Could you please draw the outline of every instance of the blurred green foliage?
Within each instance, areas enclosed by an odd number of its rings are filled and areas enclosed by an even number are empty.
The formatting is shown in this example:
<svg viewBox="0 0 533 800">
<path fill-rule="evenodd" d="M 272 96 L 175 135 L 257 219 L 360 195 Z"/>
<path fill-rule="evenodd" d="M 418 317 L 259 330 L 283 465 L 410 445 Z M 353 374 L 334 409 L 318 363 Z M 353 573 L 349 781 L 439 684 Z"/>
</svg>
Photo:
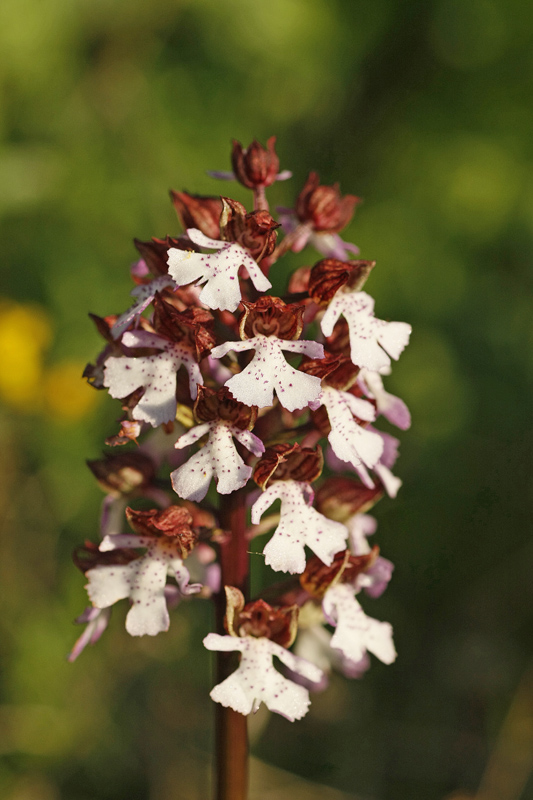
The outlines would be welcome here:
<svg viewBox="0 0 533 800">
<path fill-rule="evenodd" d="M 290 771 L 372 800 L 437 800 L 458 789 L 475 791 L 520 678 L 532 657 L 531 628 L 533 548 L 527 531 L 527 343 L 532 337 L 527 267 L 531 261 L 533 111 L 527 89 L 531 76 L 533 7 L 523 0 L 272 0 L 268 3 L 206 0 L 3 0 L 0 10 L 0 240 L 2 244 L 0 473 L 2 606 L 0 728 L 0 794 L 8 800 L 193 800 L 207 797 L 211 715 L 209 659 L 199 643 L 211 624 L 209 607 L 189 603 L 174 613 L 170 632 L 153 640 L 130 640 L 123 628 L 124 608 L 115 612 L 111 629 L 72 666 L 64 659 L 78 633 L 69 623 L 84 607 L 83 579 L 70 564 L 70 550 L 85 538 L 96 538 L 100 494 L 83 461 L 97 456 L 119 413 L 118 404 L 86 387 L 76 376 L 101 347 L 86 313 L 118 313 L 128 306 L 128 265 L 136 256 L 130 240 L 179 232 L 167 195 L 169 187 L 203 193 L 227 192 L 249 203 L 245 190 L 219 186 L 204 171 L 229 167 L 229 142 L 277 135 L 282 168 L 294 170 L 294 180 L 272 187 L 270 201 L 290 207 L 310 168 L 365 200 L 344 238 L 359 244 L 363 256 L 379 262 L 367 287 L 376 299 L 378 317 L 411 321 L 415 334 L 387 383 L 413 410 L 413 429 L 402 436 L 402 457 L 396 470 L 405 482 L 398 500 L 377 507 L 381 552 L 396 563 L 395 579 L 372 613 L 393 622 L 400 657 L 393 668 L 376 663 L 361 683 L 334 678 L 328 693 L 315 697 L 309 717 L 296 725 L 260 716 L 253 721 L 255 754 Z M 310 258 L 292 256 L 293 266 Z"/>
</svg>

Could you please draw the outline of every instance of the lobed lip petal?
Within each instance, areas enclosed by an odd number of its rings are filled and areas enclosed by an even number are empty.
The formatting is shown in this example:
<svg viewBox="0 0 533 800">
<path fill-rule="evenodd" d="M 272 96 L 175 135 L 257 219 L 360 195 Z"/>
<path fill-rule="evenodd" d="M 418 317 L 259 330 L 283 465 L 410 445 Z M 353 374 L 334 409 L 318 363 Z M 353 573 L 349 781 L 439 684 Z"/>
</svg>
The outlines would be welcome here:
<svg viewBox="0 0 533 800">
<path fill-rule="evenodd" d="M 246 465 L 234 445 L 233 437 L 237 438 L 242 444 L 253 452 L 259 451 L 262 444 L 259 439 L 247 431 L 243 431 L 235 426 L 229 425 L 217 419 L 194 428 L 179 439 L 175 446 L 180 448 L 192 443 L 209 431 L 209 439 L 206 445 L 185 463 L 170 474 L 174 490 L 180 497 L 198 502 L 204 498 L 207 492 L 212 478 L 216 480 L 218 494 L 230 494 L 245 486 L 252 474 L 252 468 Z"/>
<path fill-rule="evenodd" d="M 327 590 L 323 603 L 323 608 L 327 621 L 337 627 L 330 643 L 332 647 L 339 650 L 350 660 L 356 662 L 360 661 L 368 650 L 386 664 L 392 663 L 397 657 L 392 638 L 392 628 L 390 624 L 367 617 L 354 595 L 354 588 L 346 584 L 338 584 Z"/>
<path fill-rule="evenodd" d="M 241 294 L 238 274 L 241 267 L 245 267 L 257 291 L 265 291 L 271 288 L 271 284 L 259 267 L 257 263 L 241 245 L 213 239 L 196 229 L 189 228 L 186 232 L 193 243 L 207 249 L 214 249 L 215 253 L 206 254 L 172 248 L 168 252 L 169 275 L 181 286 L 194 282 L 205 285 L 198 299 L 210 308 L 235 312 L 241 300 Z"/>
<path fill-rule="evenodd" d="M 376 400 L 378 412 L 382 414 L 390 422 L 403 430 L 409 429 L 411 422 L 411 418 L 409 410 L 404 402 L 398 397 L 387 392 L 384 388 L 382 379 L 379 373 L 364 369 L 360 372 L 359 378 L 359 382 L 363 390 L 369 396 Z"/>
<path fill-rule="evenodd" d="M 375 411 L 371 404 L 346 392 L 336 390 L 329 387 L 324 387 L 322 395 L 322 401 L 326 407 L 331 427 L 331 431 L 328 436 L 328 440 L 335 454 L 338 458 L 355 466 L 363 464 L 371 468 L 377 463 L 382 454 L 384 446 L 381 437 L 376 433 L 367 430 L 356 422 L 355 413 L 359 418 L 371 420 L 375 417 Z"/>
<path fill-rule="evenodd" d="M 105 609 L 122 599 L 130 598 L 132 605 L 126 619 L 126 629 L 132 636 L 154 635 L 169 628 L 169 618 L 165 595 L 166 580 L 169 569 L 178 580 L 178 588 L 181 595 L 197 592 L 201 587 L 188 585 L 189 574 L 182 564 L 180 545 L 167 537 L 160 539 L 148 537 L 119 536 L 107 538 L 111 541 L 104 545 L 104 549 L 109 549 L 110 545 L 124 546 L 124 542 L 131 539 L 134 546 L 147 548 L 145 554 L 126 564 L 101 565 L 87 571 L 88 584 L 87 589 L 89 597 L 96 608 Z"/>
<path fill-rule="evenodd" d="M 323 678 L 323 673 L 318 667 L 291 653 L 286 649 L 267 638 L 223 636 L 212 633 L 204 638 L 204 646 L 210 650 L 230 651 L 237 650 L 242 653 L 239 668 L 221 683 L 215 686 L 210 695 L 213 700 L 242 714 L 246 715 L 257 711 L 262 702 L 270 710 L 283 716 L 292 721 L 302 718 L 307 712 L 310 703 L 308 690 L 281 675 L 273 666 L 273 656 L 277 657 L 294 672 L 304 676 L 316 684 Z"/>
<path fill-rule="evenodd" d="M 258 524 L 263 513 L 277 499 L 281 499 L 280 521 L 272 537 L 264 548 L 265 562 L 275 570 L 293 573 L 302 573 L 305 568 L 305 546 L 309 547 L 325 564 L 331 564 L 335 554 L 344 548 L 348 531 L 343 524 L 326 518 L 311 506 L 312 496 L 308 494 L 309 484 L 288 480 L 276 481 L 264 491 L 252 508 L 252 524 Z"/>
<path fill-rule="evenodd" d="M 373 314 L 374 301 L 365 291 L 346 293 L 340 291 L 333 297 L 321 321 L 322 332 L 328 337 L 332 335 L 335 324 L 341 315 L 345 317 L 349 330 L 352 362 L 360 367 L 379 372 L 389 367 L 391 363 L 390 358 L 398 359 L 409 340 L 411 328 L 407 323 L 389 322 L 375 318 Z"/>
<path fill-rule="evenodd" d="M 262 335 L 239 342 L 227 342 L 213 349 L 211 355 L 216 358 L 221 357 L 230 350 L 242 351 L 254 348 L 255 354 L 252 360 L 243 371 L 234 376 L 225 384 L 236 399 L 246 405 L 261 408 L 272 405 L 275 392 L 282 406 L 291 411 L 302 408 L 317 399 L 320 394 L 320 379 L 306 374 L 289 366 L 283 355 L 283 350 L 299 353 L 323 355 L 323 346 L 315 342 L 283 340 L 273 336 Z"/>
</svg>

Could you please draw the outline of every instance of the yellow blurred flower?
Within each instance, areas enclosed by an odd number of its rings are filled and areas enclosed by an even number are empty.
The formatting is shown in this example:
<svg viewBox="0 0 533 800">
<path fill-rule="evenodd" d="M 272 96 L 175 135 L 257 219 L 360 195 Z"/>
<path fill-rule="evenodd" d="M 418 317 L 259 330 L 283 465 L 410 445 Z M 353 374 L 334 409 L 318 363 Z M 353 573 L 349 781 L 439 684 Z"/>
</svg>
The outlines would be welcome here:
<svg viewBox="0 0 533 800">
<path fill-rule="evenodd" d="M 46 413 L 58 420 L 69 422 L 75 421 L 83 417 L 94 407 L 97 400 L 97 392 L 86 383 L 81 377 L 84 365 L 78 362 L 70 361 L 64 361 L 53 365 L 45 372 L 42 390 Z"/>
<path fill-rule="evenodd" d="M 0 362 L 0 399 L 20 410 L 31 410 L 36 404 L 39 394 L 43 371 L 42 356 L 52 337 L 52 329 L 50 319 L 44 310 L 37 305 L 16 303 L 6 300 L 0 300 L 0 351 L 2 355 Z"/>
</svg>

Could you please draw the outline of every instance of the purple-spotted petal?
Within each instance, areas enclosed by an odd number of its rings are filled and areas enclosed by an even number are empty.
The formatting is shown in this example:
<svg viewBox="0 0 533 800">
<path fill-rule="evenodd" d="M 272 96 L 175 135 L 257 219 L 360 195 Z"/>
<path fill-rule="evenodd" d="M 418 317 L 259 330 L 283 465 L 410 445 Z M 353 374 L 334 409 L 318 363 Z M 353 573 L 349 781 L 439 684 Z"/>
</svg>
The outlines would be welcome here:
<svg viewBox="0 0 533 800">
<path fill-rule="evenodd" d="M 384 416 L 392 424 L 403 430 L 409 429 L 411 423 L 411 418 L 410 413 L 405 403 L 399 398 L 387 392 L 384 388 L 381 376 L 378 372 L 374 372 L 367 370 L 362 370 L 359 380 L 360 385 L 368 396 L 376 400 L 378 412 Z"/>
<path fill-rule="evenodd" d="M 133 410 L 132 415 L 134 419 L 147 422 L 156 427 L 174 419 L 176 412 L 176 387 L 177 373 L 181 366 L 185 366 L 189 375 L 189 386 L 192 398 L 196 398 L 197 386 L 203 381 L 200 369 L 191 352 L 177 343 L 164 342 L 160 337 L 150 334 L 143 337 L 140 332 L 126 332 L 122 340 L 129 346 L 162 346 L 166 349 L 152 356 L 138 357 L 108 358 L 104 373 L 104 384 L 109 390 L 110 395 L 115 398 L 124 398 L 142 386 L 145 392 Z"/>
<path fill-rule="evenodd" d="M 251 477 L 252 468 L 246 465 L 233 444 L 233 437 L 237 438 L 244 446 L 260 455 L 263 450 L 258 449 L 262 444 L 259 439 L 251 434 L 247 438 L 242 430 L 218 420 L 209 423 L 205 423 L 190 431 L 180 438 L 176 444 L 177 447 L 184 447 L 209 432 L 209 441 L 195 455 L 171 474 L 172 486 L 180 497 L 198 502 L 204 498 L 213 477 L 216 481 L 218 494 L 229 494 L 243 487 Z"/>
<path fill-rule="evenodd" d="M 204 646 L 210 650 L 240 650 L 242 655 L 238 669 L 212 690 L 210 695 L 213 700 L 244 715 L 257 711 L 263 702 L 270 710 L 283 716 L 291 721 L 302 718 L 306 713 L 310 703 L 308 691 L 284 677 L 273 666 L 273 656 L 277 657 L 294 671 L 304 675 L 317 682 L 322 678 L 322 672 L 315 665 L 308 663 L 266 638 L 221 636 L 212 633 L 204 638 Z"/>
<path fill-rule="evenodd" d="M 341 651 L 346 657 L 355 662 L 360 661 L 364 656 L 366 651 L 373 653 L 385 664 L 390 664 L 395 660 L 396 654 L 392 637 L 392 626 L 388 623 L 379 621 L 367 616 L 354 596 L 354 590 L 349 584 L 338 584 L 327 590 L 324 597 L 323 606 L 324 613 L 330 624 L 335 625 L 336 629 L 331 642 L 331 646 Z"/>
<path fill-rule="evenodd" d="M 397 359 L 408 342 L 412 326 L 402 322 L 388 322 L 374 318 L 374 300 L 365 292 L 347 293 L 340 291 L 332 299 L 321 321 L 322 330 L 325 336 L 330 336 L 337 321 L 342 314 L 348 323 L 351 349 L 351 358 L 354 364 L 378 372 L 391 366 L 390 357 Z"/>
<path fill-rule="evenodd" d="M 241 294 L 238 275 L 241 266 L 245 267 L 252 282 L 258 291 L 267 291 L 272 285 L 256 262 L 243 247 L 238 244 L 211 239 L 197 229 L 187 229 L 188 236 L 196 245 L 209 249 L 215 249 L 215 253 L 205 254 L 171 248 L 168 252 L 169 273 L 180 286 L 193 282 L 205 285 L 200 295 L 200 301 L 212 309 L 235 311 L 241 299 Z"/>
<path fill-rule="evenodd" d="M 199 586 L 188 586 L 188 572 L 183 567 L 178 544 L 169 538 L 158 538 L 123 535 L 107 537 L 107 541 L 100 546 L 102 550 L 114 549 L 114 547 L 146 547 L 146 553 L 126 564 L 112 564 L 100 565 L 87 571 L 88 584 L 87 589 L 89 597 L 94 606 L 101 609 L 107 608 L 122 599 L 130 598 L 132 605 L 126 619 L 126 629 L 133 636 L 154 635 L 169 628 L 169 618 L 165 594 L 166 579 L 169 573 L 178 580 L 178 590 L 183 594 L 188 594 L 199 590 Z"/>
<path fill-rule="evenodd" d="M 211 355 L 216 358 L 221 357 L 232 349 L 238 351 L 254 349 L 255 354 L 252 360 L 243 371 L 234 376 L 225 384 L 236 399 L 249 406 L 267 407 L 272 405 L 275 392 L 281 404 L 290 411 L 303 408 L 318 398 L 321 390 L 320 379 L 290 367 L 283 354 L 282 350 L 309 355 L 314 358 L 323 357 L 323 346 L 315 342 L 286 340 L 271 336 L 259 335 L 243 342 L 227 342 L 213 349 Z"/>
<path fill-rule="evenodd" d="M 331 426 L 331 431 L 327 437 L 336 456 L 343 461 L 352 464 L 355 468 L 362 463 L 371 468 L 377 463 L 383 453 L 383 441 L 377 433 L 369 431 L 357 423 L 354 416 L 369 421 L 374 419 L 375 413 L 372 403 L 355 397 L 347 392 L 339 391 L 329 387 L 324 387 L 321 399 L 326 408 Z"/>
<path fill-rule="evenodd" d="M 276 499 L 281 499 L 280 520 L 274 533 L 264 549 L 265 563 L 276 571 L 295 573 L 302 573 L 305 568 L 305 546 L 307 546 L 327 565 L 332 563 L 334 555 L 345 547 L 345 542 L 348 532 L 343 524 L 328 519 L 310 505 L 311 500 L 308 493 L 309 484 L 288 480 L 275 482 L 262 493 L 252 508 L 251 524 L 258 524 L 262 515 Z"/>
</svg>

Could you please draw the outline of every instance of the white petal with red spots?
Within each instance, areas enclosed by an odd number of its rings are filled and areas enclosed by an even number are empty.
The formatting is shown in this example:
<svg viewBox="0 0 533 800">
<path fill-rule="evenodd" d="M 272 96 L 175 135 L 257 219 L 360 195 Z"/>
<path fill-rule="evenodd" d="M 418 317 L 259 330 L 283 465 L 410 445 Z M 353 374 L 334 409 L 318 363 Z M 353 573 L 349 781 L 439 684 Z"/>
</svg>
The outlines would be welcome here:
<svg viewBox="0 0 533 800">
<path fill-rule="evenodd" d="M 242 655 L 239 668 L 221 683 L 215 686 L 210 695 L 213 700 L 242 714 L 247 715 L 258 710 L 262 702 L 272 711 L 280 714 L 291 721 L 302 718 L 307 712 L 310 703 L 308 690 L 290 681 L 279 673 L 272 664 L 274 655 L 293 671 L 316 683 L 322 679 L 322 671 L 314 665 L 294 655 L 284 648 L 266 638 L 221 636 L 210 632 L 203 640 L 204 645 L 208 650 L 231 651 L 240 651 Z"/>
</svg>

